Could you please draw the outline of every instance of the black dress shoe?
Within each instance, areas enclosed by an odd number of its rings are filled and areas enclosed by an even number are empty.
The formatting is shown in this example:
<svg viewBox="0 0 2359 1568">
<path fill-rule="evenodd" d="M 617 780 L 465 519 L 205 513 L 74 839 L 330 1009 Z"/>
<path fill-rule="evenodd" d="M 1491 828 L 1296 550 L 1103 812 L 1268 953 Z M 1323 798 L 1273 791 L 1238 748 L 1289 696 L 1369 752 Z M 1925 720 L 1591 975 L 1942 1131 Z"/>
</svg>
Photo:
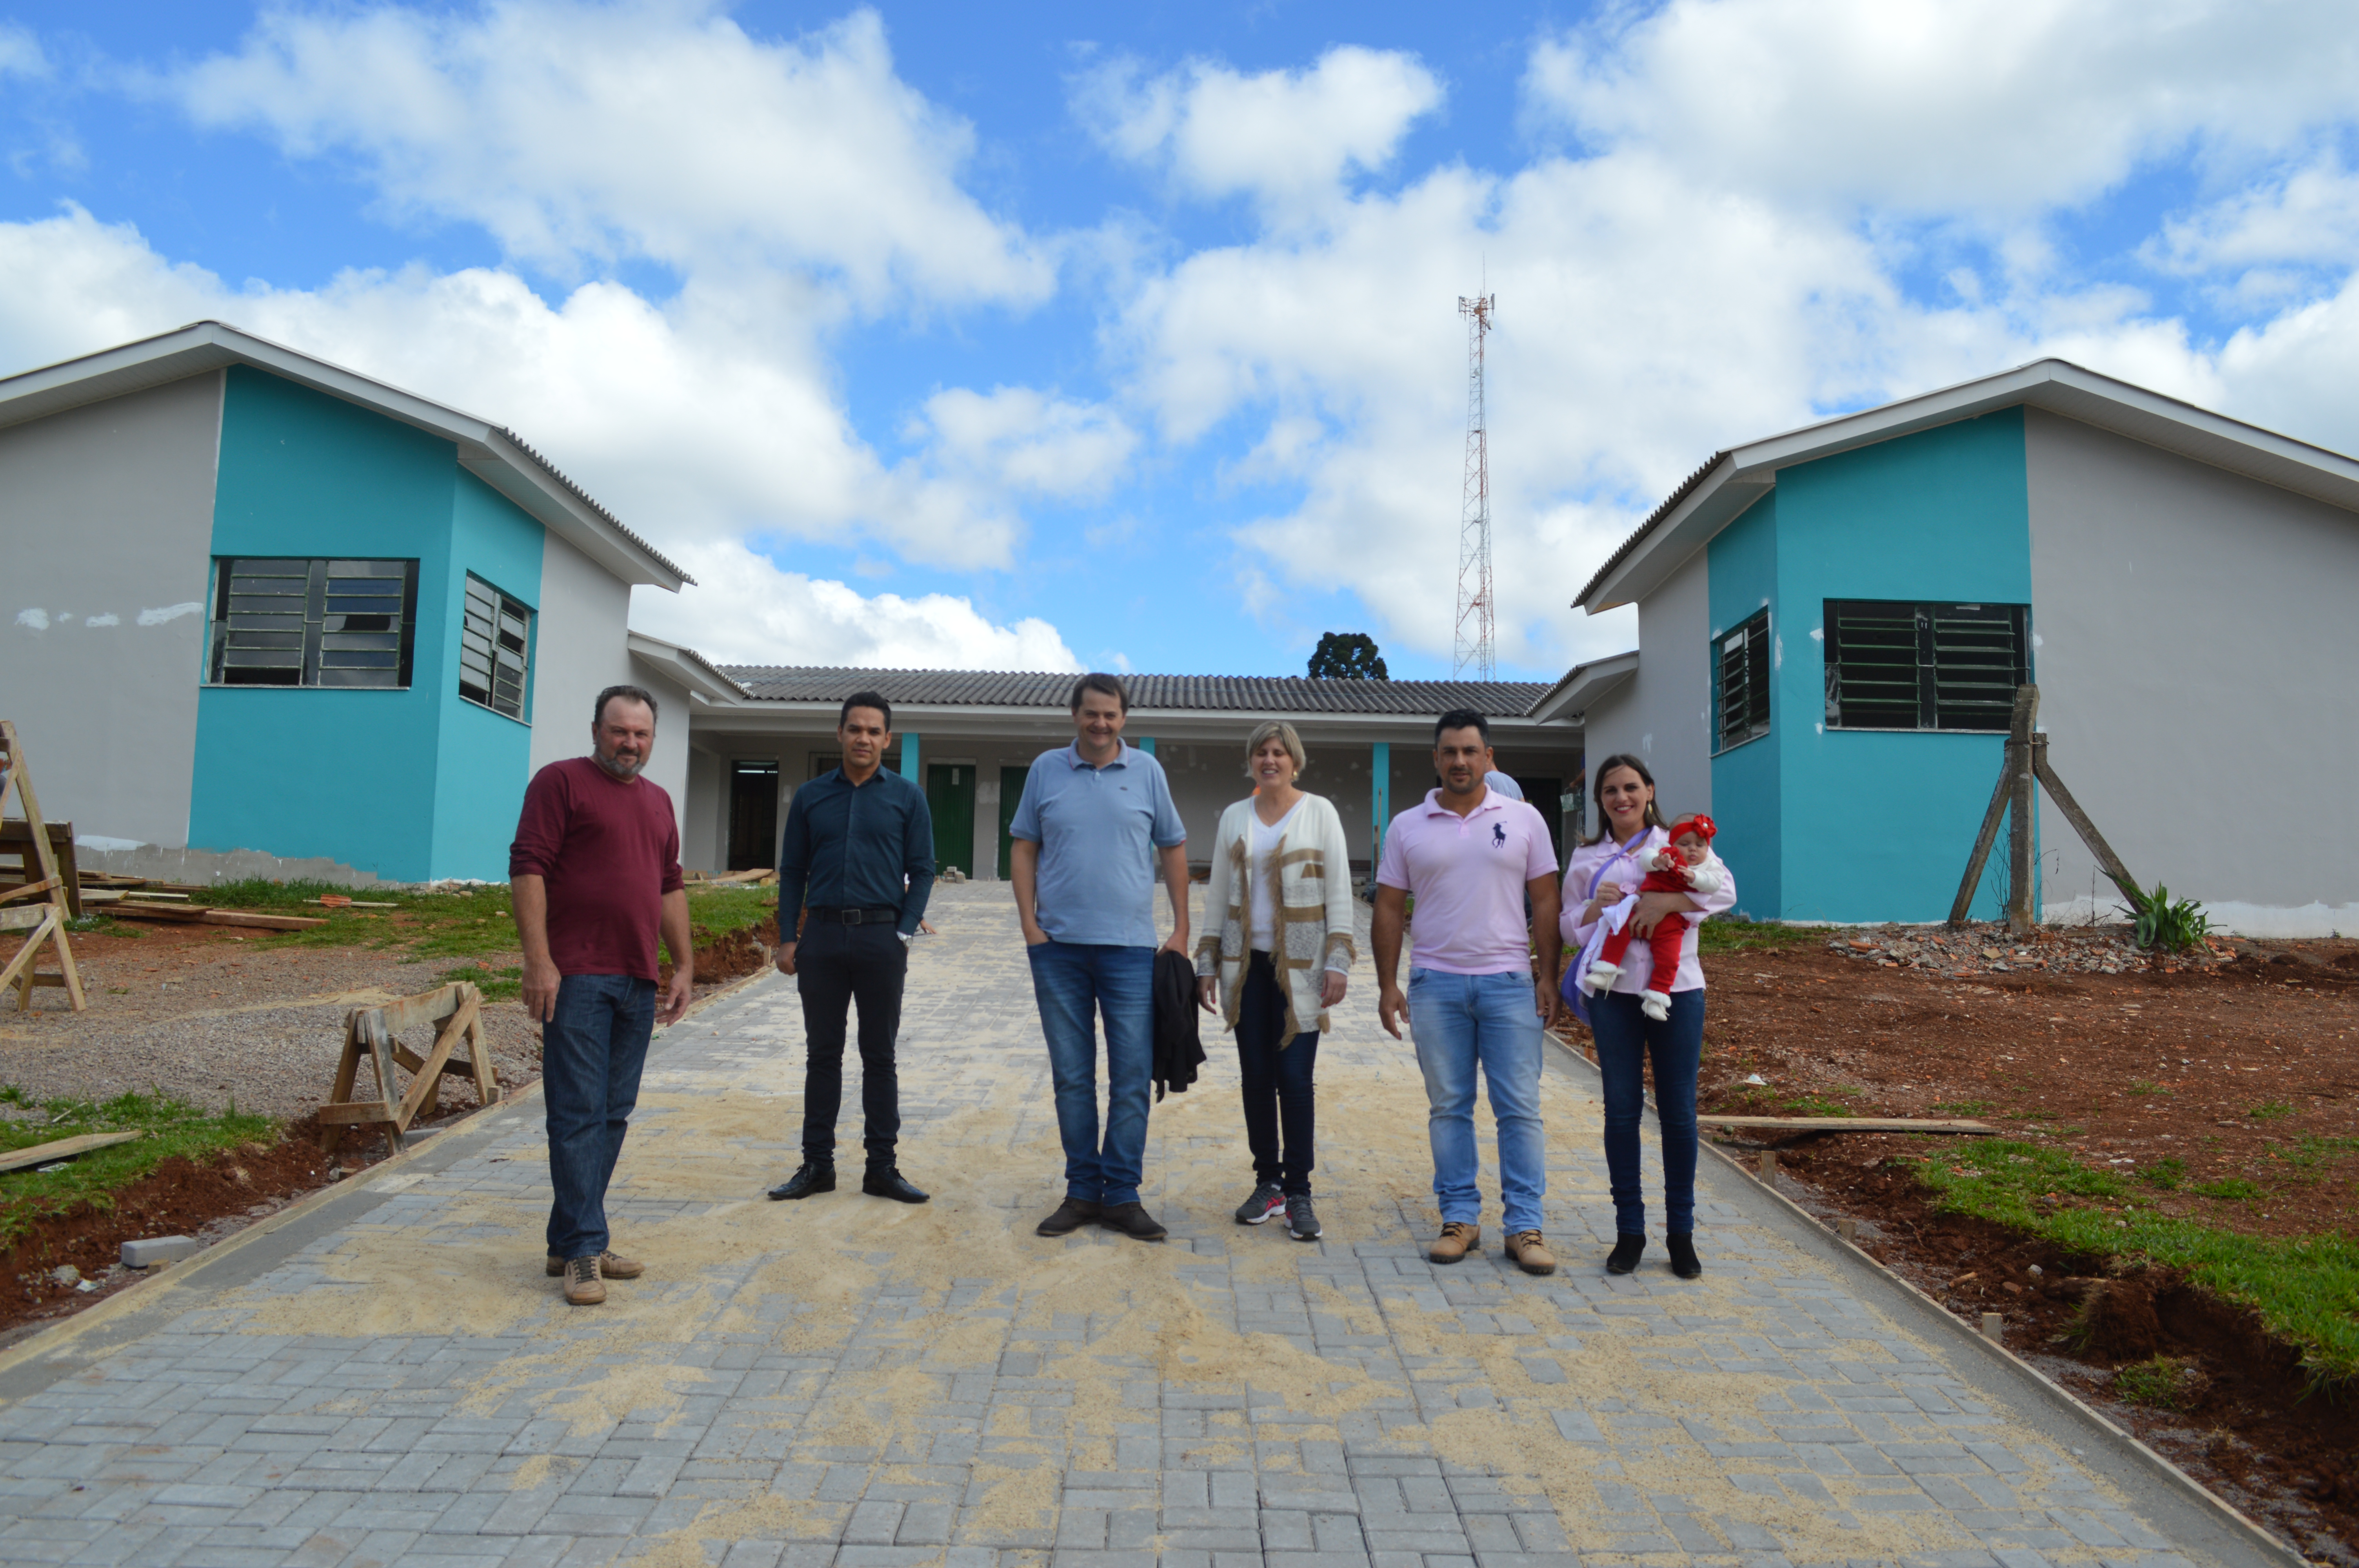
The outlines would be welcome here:
<svg viewBox="0 0 2359 1568">
<path fill-rule="evenodd" d="M 806 1160 L 786 1182 L 769 1189 L 767 1195 L 773 1200 L 801 1199 L 816 1194 L 832 1192 L 837 1187 L 833 1164 L 817 1164 Z"/>
<path fill-rule="evenodd" d="M 1685 1280 L 1698 1279 L 1703 1271 L 1693 1247 L 1692 1233 L 1667 1233 L 1666 1241 L 1672 1271 L 1676 1277 Z"/>
<path fill-rule="evenodd" d="M 881 1172 L 872 1171 L 864 1174 L 862 1184 L 863 1194 L 886 1197 L 908 1204 L 920 1204 L 929 1201 L 930 1195 L 914 1186 L 894 1167 Z"/>
<path fill-rule="evenodd" d="M 1645 1249 L 1646 1240 L 1644 1236 L 1620 1233 L 1605 1264 L 1608 1273 L 1618 1275 L 1627 1275 L 1635 1271 Z"/>
<path fill-rule="evenodd" d="M 1054 1212 L 1038 1224 L 1035 1234 L 1048 1238 L 1061 1238 L 1071 1234 L 1083 1225 L 1098 1221 L 1102 1217 L 1102 1206 L 1098 1202 L 1068 1196 Z"/>
<path fill-rule="evenodd" d="M 1162 1241 L 1168 1235 L 1167 1228 L 1149 1216 L 1139 1202 L 1105 1206 L 1098 1220 L 1103 1227 L 1144 1241 Z"/>
</svg>

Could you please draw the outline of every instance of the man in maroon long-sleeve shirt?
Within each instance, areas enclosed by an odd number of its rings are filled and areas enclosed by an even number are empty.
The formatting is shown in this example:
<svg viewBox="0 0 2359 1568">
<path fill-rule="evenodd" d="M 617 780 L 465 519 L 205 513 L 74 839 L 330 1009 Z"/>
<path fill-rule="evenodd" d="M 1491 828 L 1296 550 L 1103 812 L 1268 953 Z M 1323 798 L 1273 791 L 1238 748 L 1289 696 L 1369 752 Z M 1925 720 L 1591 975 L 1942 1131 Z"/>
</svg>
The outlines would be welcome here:
<svg viewBox="0 0 2359 1568">
<path fill-rule="evenodd" d="M 674 812 L 667 791 L 640 775 L 654 745 L 657 705 L 653 696 L 633 686 L 602 691 L 592 716 L 593 756 L 560 761 L 540 770 L 527 786 L 510 862 L 513 905 L 524 951 L 523 1001 L 542 1028 L 542 1079 L 554 1198 L 548 1231 L 548 1273 L 564 1276 L 566 1299 L 576 1305 L 603 1303 L 605 1278 L 636 1278 L 644 1266 L 611 1252 L 603 1200 L 636 1100 L 653 1025 L 678 1021 L 691 997 L 692 951 Z M 658 935 L 675 959 L 675 974 L 658 1011 Z"/>
</svg>

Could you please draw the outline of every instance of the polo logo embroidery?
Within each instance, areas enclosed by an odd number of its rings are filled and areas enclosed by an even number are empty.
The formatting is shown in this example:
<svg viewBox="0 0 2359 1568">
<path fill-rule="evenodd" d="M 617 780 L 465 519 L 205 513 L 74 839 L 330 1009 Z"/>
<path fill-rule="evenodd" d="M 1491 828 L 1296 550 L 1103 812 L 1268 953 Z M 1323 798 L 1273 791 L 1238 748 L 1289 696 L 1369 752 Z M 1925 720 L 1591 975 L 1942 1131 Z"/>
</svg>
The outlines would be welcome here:
<svg viewBox="0 0 2359 1568">
<path fill-rule="evenodd" d="M 1506 838 L 1503 824 L 1494 824 L 1494 842 L 1495 848 L 1505 847 L 1506 843 Z"/>
</svg>

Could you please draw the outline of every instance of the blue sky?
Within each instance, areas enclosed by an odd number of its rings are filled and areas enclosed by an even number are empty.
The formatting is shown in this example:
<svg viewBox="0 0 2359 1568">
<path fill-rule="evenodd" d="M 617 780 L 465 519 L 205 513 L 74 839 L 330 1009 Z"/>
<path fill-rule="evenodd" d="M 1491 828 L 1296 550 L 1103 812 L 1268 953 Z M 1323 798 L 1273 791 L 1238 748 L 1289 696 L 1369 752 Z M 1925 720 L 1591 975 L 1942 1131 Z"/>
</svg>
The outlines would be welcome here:
<svg viewBox="0 0 2359 1568">
<path fill-rule="evenodd" d="M 1463 400 L 1460 293 L 1496 290 L 1492 394 L 1503 673 L 1541 678 L 1636 641 L 1626 615 L 1587 620 L 1567 603 L 1595 564 L 1669 486 L 1718 446 L 2054 352 L 2319 442 L 2357 449 L 2354 127 L 2359 64 L 2343 8 L 2306 3 L 1681 0 L 1663 6 L 1496 8 L 1479 30 L 1436 6 L 599 5 L 9 7 L 0 0 L 0 369 L 27 368 L 211 314 L 511 424 L 701 578 L 679 600 L 641 592 L 634 623 L 729 660 L 1292 673 L 1322 630 L 1371 631 L 1400 676 L 1449 673 Z"/>
</svg>

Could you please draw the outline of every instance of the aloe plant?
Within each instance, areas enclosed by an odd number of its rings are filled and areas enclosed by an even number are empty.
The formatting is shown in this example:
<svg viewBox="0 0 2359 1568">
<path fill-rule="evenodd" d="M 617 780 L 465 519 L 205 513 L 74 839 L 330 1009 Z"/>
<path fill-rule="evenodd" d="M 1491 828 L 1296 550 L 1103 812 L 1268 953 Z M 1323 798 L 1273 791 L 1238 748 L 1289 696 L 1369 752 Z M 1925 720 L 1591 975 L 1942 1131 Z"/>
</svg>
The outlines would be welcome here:
<svg viewBox="0 0 2359 1568">
<path fill-rule="evenodd" d="M 2171 900 L 2166 887 L 2158 883 L 2152 892 L 2134 895 L 2133 906 L 2129 910 L 2135 920 L 2134 941 L 2140 949 L 2181 952 L 2193 947 L 2210 933 L 2209 918 L 2198 903 L 2190 899 Z"/>
</svg>

